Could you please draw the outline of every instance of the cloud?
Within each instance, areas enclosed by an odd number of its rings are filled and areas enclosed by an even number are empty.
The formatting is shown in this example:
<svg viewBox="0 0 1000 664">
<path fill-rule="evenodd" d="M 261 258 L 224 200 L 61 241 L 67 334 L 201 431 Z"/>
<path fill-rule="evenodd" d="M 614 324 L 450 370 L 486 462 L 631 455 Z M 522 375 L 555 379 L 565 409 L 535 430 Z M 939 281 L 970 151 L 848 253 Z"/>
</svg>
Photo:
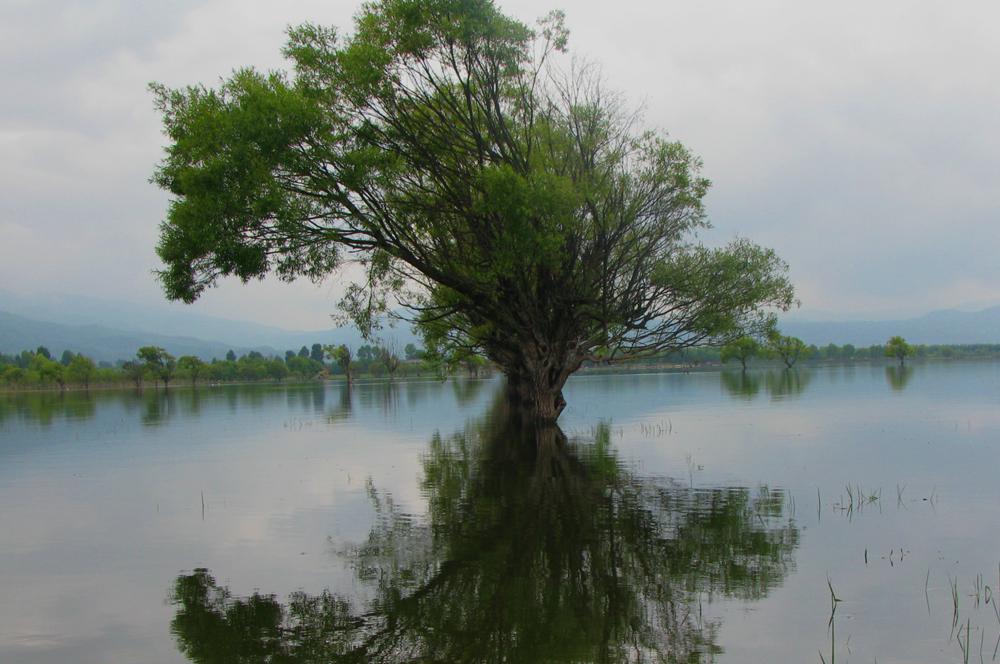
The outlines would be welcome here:
<svg viewBox="0 0 1000 664">
<path fill-rule="evenodd" d="M 707 203 L 716 228 L 705 239 L 718 243 L 739 234 L 776 249 L 790 264 L 807 313 L 811 309 L 886 317 L 972 301 L 1000 301 L 1000 239 L 995 221 L 1000 204 L 1000 136 L 994 125 L 1000 113 L 1000 87 L 992 84 L 1000 46 L 989 30 L 1000 20 L 1000 5 L 982 0 L 955 5 L 906 1 L 815 3 L 722 0 L 700 3 L 576 3 L 567 9 L 572 49 L 599 64 L 610 85 L 645 107 L 645 120 L 682 141 L 705 159 L 705 174 L 715 182 Z M 129 299 L 160 299 L 150 273 L 158 265 L 153 248 L 168 197 L 147 182 L 164 143 L 146 84 L 154 79 L 172 86 L 215 82 L 239 66 L 280 67 L 285 26 L 308 20 L 348 27 L 357 5 L 316 1 L 281 3 L 193 0 L 172 3 L 96 2 L 13 2 L 0 9 L 0 166 L 0 280 L 9 288 L 90 292 Z M 340 286 L 266 283 L 245 288 L 227 284 L 207 295 L 201 309 L 276 324 L 325 325 Z M 505 11 L 528 22 L 552 8 L 523 0 L 500 2 Z"/>
</svg>

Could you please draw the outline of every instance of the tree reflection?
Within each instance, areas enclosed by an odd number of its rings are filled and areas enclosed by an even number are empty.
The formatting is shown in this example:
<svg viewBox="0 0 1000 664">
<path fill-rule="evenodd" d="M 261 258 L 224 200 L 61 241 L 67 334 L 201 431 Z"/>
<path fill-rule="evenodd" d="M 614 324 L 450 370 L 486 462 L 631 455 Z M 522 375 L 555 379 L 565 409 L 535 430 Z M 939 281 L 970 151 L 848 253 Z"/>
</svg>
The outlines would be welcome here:
<svg viewBox="0 0 1000 664">
<path fill-rule="evenodd" d="M 723 387 L 730 395 L 742 398 L 746 400 L 752 400 L 760 391 L 762 386 L 768 395 L 773 399 L 779 399 L 800 394 L 805 391 L 811 381 L 812 375 L 808 370 L 790 369 L 769 370 L 761 374 L 756 374 L 752 372 L 738 372 L 724 371 L 720 373 L 720 380 Z"/>
<path fill-rule="evenodd" d="M 426 521 L 408 516 L 369 482 L 369 495 L 379 515 L 366 541 L 344 552 L 364 590 L 365 600 L 326 591 L 317 594 L 293 593 L 284 605 L 272 594 L 235 598 L 204 569 L 178 578 L 172 598 L 178 609 L 171 626 L 181 651 L 194 662 L 548 662 L 695 662 L 721 651 L 717 643 L 718 622 L 702 619 L 701 602 L 719 596 L 759 599 L 786 576 L 799 535 L 793 521 L 783 518 L 784 496 L 778 491 L 739 488 L 693 489 L 663 478 L 642 477 L 620 463 L 606 427 L 599 427 L 595 440 L 586 444 L 569 441 L 557 427 L 527 428 L 499 408 L 492 416 L 451 437 L 435 436 L 423 461 L 423 488 L 429 504 Z"/>
<path fill-rule="evenodd" d="M 485 386 L 493 384 L 489 380 L 477 378 L 462 378 L 452 377 L 450 381 L 455 397 L 457 403 L 464 405 L 471 402 L 481 395 Z"/>
<path fill-rule="evenodd" d="M 96 397 L 88 391 L 80 392 L 58 391 L 60 392 L 32 392 L 0 394 L 0 424 L 8 420 L 48 426 L 58 419 L 84 421 L 91 419 L 96 413 Z"/>
<path fill-rule="evenodd" d="M 785 369 L 777 371 L 768 371 L 765 375 L 765 387 L 769 395 L 774 399 L 798 395 L 805 391 L 811 381 L 812 375 L 808 370 Z"/>
<path fill-rule="evenodd" d="M 363 383 L 357 386 L 357 390 L 361 406 L 366 409 L 376 409 L 385 415 L 396 411 L 399 405 L 400 387 L 399 383 L 394 381 L 382 381 L 370 383 Z"/>
<path fill-rule="evenodd" d="M 333 422 L 348 419 L 351 415 L 353 411 L 352 386 L 350 382 L 344 381 L 339 387 L 337 405 L 327 410 L 326 414 L 329 422 Z"/>
<path fill-rule="evenodd" d="M 886 379 L 890 387 L 894 391 L 903 391 L 912 378 L 914 371 L 914 367 L 905 365 L 897 366 L 885 366 L 885 371 Z"/>
<path fill-rule="evenodd" d="M 721 371 L 720 378 L 723 386 L 730 395 L 742 397 L 748 400 L 753 399 L 759 392 L 761 388 L 761 377 L 757 374 L 744 371 L 739 372 L 725 371 Z"/>
<path fill-rule="evenodd" d="M 144 426 L 153 426 L 162 424 L 171 418 L 177 411 L 177 399 L 173 391 L 164 390 L 162 391 L 157 390 L 148 392 L 143 395 L 145 401 L 145 409 L 141 418 Z"/>
</svg>

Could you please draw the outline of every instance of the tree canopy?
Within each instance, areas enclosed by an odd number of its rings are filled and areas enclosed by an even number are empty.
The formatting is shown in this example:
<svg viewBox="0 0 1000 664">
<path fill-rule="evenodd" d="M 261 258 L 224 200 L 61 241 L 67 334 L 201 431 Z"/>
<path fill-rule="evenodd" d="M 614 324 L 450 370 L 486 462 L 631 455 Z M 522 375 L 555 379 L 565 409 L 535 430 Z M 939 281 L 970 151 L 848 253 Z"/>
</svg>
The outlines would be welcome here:
<svg viewBox="0 0 1000 664">
<path fill-rule="evenodd" d="M 146 369 L 154 376 L 163 381 L 165 387 L 168 386 L 177 368 L 177 364 L 174 356 L 161 347 L 151 346 L 145 346 L 138 349 L 136 357 L 143 362 Z"/>
<path fill-rule="evenodd" d="M 351 35 L 309 23 L 290 29 L 286 53 L 293 73 L 240 70 L 214 90 L 200 85 L 176 90 L 153 85 L 170 144 L 153 180 L 173 195 L 157 248 L 165 266 L 159 275 L 169 298 L 191 302 L 223 276 L 323 279 L 351 261 L 364 267 L 364 279 L 348 287 L 339 308 L 368 335 L 386 314 L 400 315 L 420 326 L 428 352 L 484 354 L 506 372 L 512 396 L 546 419 L 555 419 L 564 406 L 560 388 L 587 359 L 612 359 L 727 340 L 761 331 L 772 322 L 768 307 L 788 308 L 794 299 L 784 263 L 772 252 L 740 239 L 724 248 L 708 248 L 693 241 L 694 232 L 708 226 L 702 202 L 709 185 L 698 158 L 679 143 L 641 127 L 641 119 L 604 86 L 591 67 L 566 63 L 567 34 L 561 12 L 552 12 L 533 29 L 501 13 L 490 0 L 383 0 L 363 6 Z"/>
<path fill-rule="evenodd" d="M 774 328 L 767 336 L 767 347 L 768 351 L 773 357 L 777 357 L 785 364 L 786 368 L 791 369 L 801 357 L 809 356 L 809 347 L 800 339 L 796 337 L 783 335 Z"/>
<path fill-rule="evenodd" d="M 905 341 L 904 337 L 896 335 L 890 338 L 885 345 L 884 350 L 886 357 L 892 357 L 897 359 L 900 365 L 905 364 L 905 358 L 914 352 L 913 347 Z"/>
<path fill-rule="evenodd" d="M 720 351 L 720 358 L 721 362 L 725 363 L 732 359 L 736 359 L 740 361 L 742 370 L 746 372 L 748 360 L 760 353 L 762 349 L 760 343 L 755 339 L 749 336 L 743 336 L 733 340 L 722 347 Z"/>
</svg>

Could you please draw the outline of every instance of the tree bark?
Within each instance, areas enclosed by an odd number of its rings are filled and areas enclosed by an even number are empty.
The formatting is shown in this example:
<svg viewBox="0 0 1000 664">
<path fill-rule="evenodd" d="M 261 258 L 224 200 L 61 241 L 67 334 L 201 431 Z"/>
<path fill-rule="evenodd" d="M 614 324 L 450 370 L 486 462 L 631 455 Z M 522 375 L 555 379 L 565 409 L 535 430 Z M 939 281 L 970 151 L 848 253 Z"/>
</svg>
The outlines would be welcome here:
<svg viewBox="0 0 1000 664">
<path fill-rule="evenodd" d="M 525 420 L 546 423 L 554 423 L 567 405 L 562 390 L 569 376 L 579 368 L 582 358 L 574 354 L 570 355 L 556 352 L 547 352 L 546 348 L 526 347 L 521 358 L 503 367 L 507 378 L 507 392 L 508 400 L 515 413 Z"/>
<path fill-rule="evenodd" d="M 527 420 L 535 420 L 541 422 L 555 422 L 565 407 L 566 403 L 562 393 L 562 385 L 549 384 L 532 379 L 526 379 L 508 374 L 507 381 L 508 400 L 516 413 Z"/>
</svg>

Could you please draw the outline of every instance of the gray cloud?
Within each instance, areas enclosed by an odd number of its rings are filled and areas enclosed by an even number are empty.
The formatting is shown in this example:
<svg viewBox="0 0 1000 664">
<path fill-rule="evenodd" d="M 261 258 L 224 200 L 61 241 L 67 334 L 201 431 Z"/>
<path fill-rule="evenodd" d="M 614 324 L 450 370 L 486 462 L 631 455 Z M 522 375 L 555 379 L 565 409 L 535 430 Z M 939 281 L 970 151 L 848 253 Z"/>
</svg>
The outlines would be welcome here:
<svg viewBox="0 0 1000 664">
<path fill-rule="evenodd" d="M 1000 44 L 990 29 L 1000 21 L 1000 5 L 986 1 L 954 3 L 895 0 L 831 3 L 719 0 L 700 3 L 624 2 L 566 4 L 572 50 L 600 64 L 608 83 L 644 106 L 647 123 L 666 130 L 705 158 L 705 173 L 716 183 L 707 203 L 716 227 L 704 239 L 718 243 L 739 234 L 775 248 L 789 262 L 804 304 L 801 316 L 820 311 L 841 315 L 896 316 L 949 305 L 1000 302 L 1000 232 L 995 222 L 1000 203 L 1000 132 L 1000 88 L 995 83 Z M 162 297 L 149 274 L 157 265 L 153 247 L 167 197 L 147 183 L 164 141 L 145 84 L 154 79 L 173 85 L 215 81 L 238 66 L 278 67 L 284 27 L 308 19 L 348 27 L 356 4 L 323 2 L 273 3 L 212 0 L 167 3 L 101 2 L 8 2 L 0 10 L 0 251 L 0 282 L 7 290 L 85 292 L 136 300 Z M 196 305 L 201 311 L 294 326 L 324 326 L 340 287 L 267 283 L 244 286 L 225 284 Z M 523 0 L 500 3 L 509 12 L 528 22 L 551 8 Z"/>
</svg>

